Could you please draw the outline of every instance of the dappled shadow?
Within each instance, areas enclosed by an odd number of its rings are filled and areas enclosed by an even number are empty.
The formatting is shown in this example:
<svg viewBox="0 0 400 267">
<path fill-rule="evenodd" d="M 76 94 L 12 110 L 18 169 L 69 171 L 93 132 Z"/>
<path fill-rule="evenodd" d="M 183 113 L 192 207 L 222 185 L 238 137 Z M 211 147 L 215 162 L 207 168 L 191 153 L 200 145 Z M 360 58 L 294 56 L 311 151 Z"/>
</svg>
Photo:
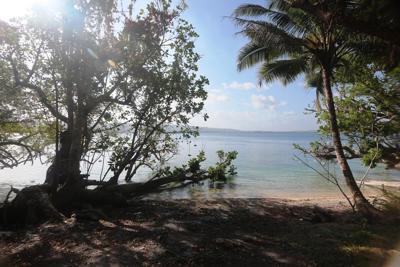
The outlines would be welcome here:
<svg viewBox="0 0 400 267">
<path fill-rule="evenodd" d="M 5 253 L 9 258 L 9 262 L 18 263 L 13 258 L 27 259 L 34 257 L 33 266 L 44 266 L 51 262 L 55 265 L 63 265 L 57 260 L 64 259 L 66 265 L 119 266 L 151 266 L 155 265 L 170 266 L 327 266 L 381 266 L 389 256 L 388 251 L 394 251 L 394 244 L 398 239 L 399 232 L 397 228 L 375 225 L 365 225 L 361 220 L 346 212 L 330 212 L 331 218 L 325 222 L 312 219 L 313 206 L 294 206 L 281 201 L 256 199 L 220 199 L 205 201 L 187 200 L 165 201 L 138 201 L 134 206 L 127 209 L 110 209 L 105 211 L 108 218 L 94 222 L 75 222 L 60 226 L 43 226 L 30 232 L 24 232 L 1 241 L 3 247 L 8 245 L 8 249 Z M 27 244 L 34 241 L 32 232 L 42 244 L 40 250 L 28 247 L 22 252 L 16 249 L 21 241 Z"/>
</svg>

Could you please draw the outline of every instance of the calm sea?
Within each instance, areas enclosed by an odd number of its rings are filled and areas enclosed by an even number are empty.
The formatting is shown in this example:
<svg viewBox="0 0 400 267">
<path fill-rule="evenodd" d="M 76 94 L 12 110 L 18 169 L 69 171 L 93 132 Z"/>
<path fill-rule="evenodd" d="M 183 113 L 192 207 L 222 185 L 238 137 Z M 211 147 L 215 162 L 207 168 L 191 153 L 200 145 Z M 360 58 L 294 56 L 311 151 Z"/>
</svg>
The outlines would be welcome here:
<svg viewBox="0 0 400 267">
<path fill-rule="evenodd" d="M 214 197 L 241 197 L 246 198 L 263 197 L 312 198 L 310 197 L 337 195 L 337 191 L 335 187 L 326 181 L 317 173 L 294 159 L 294 155 L 301 155 L 293 147 L 294 142 L 305 147 L 312 141 L 320 139 L 316 132 L 249 132 L 206 129 L 202 131 L 200 137 L 193 139 L 191 143 L 183 143 L 177 156 L 171 160 L 170 165 L 179 165 L 185 163 L 190 156 L 195 156 L 201 149 L 206 152 L 207 160 L 204 165 L 210 165 L 217 160 L 216 151 L 222 149 L 226 151 L 235 150 L 239 152 L 235 165 L 239 174 L 226 184 L 211 184 L 207 183 L 197 186 L 191 186 L 187 188 L 164 193 L 153 197 L 160 198 Z M 11 184 L 17 187 L 43 182 L 47 166 L 35 161 L 35 164 L 22 166 L 11 170 L 0 170 L 0 198 L 1 200 Z M 369 171 L 367 179 L 381 181 L 400 181 L 400 171 L 392 170 L 387 170 L 381 165 Z M 359 179 L 364 176 L 366 169 L 358 160 L 352 160 L 350 163 L 355 176 Z M 144 180 L 150 174 L 145 169 L 137 174 L 137 180 Z M 101 163 L 93 168 L 92 175 L 94 180 L 100 172 Z M 340 172 L 332 166 L 331 170 L 340 176 Z M 315 162 L 309 161 L 311 165 L 316 166 Z"/>
</svg>

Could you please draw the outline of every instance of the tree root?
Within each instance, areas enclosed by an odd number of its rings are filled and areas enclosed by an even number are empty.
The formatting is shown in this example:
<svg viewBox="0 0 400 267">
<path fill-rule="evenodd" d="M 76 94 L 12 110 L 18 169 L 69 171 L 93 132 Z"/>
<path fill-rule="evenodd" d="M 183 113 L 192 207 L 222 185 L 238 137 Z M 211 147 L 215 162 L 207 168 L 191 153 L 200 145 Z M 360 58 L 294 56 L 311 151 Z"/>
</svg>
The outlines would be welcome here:
<svg viewBox="0 0 400 267">
<path fill-rule="evenodd" d="M 48 190 L 47 185 L 38 185 L 27 187 L 18 192 L 15 198 L 10 203 L 6 202 L 1 209 L 1 223 L 4 225 L 13 225 L 17 226 L 28 225 L 33 225 L 47 221 L 62 221 L 65 217 L 60 213 L 59 213 L 50 200 L 47 190 Z"/>
<path fill-rule="evenodd" d="M 42 223 L 46 221 L 63 221 L 65 218 L 63 214 L 72 215 L 75 211 L 83 209 L 87 206 L 99 207 L 104 206 L 124 207 L 133 203 L 131 199 L 137 198 L 152 193 L 165 191 L 178 186 L 182 187 L 190 184 L 197 183 L 208 178 L 204 173 L 190 174 L 191 175 L 184 174 L 177 176 L 168 176 L 161 178 L 155 179 L 142 183 L 137 183 L 101 186 L 95 189 L 87 189 L 84 185 L 80 184 L 65 186 L 52 195 L 50 186 L 46 184 L 27 187 L 20 191 L 12 190 L 17 196 L 10 202 L 6 202 L 0 209 L 1 224 L 8 226 L 13 226 L 17 227 L 27 225 L 34 225 Z"/>
</svg>

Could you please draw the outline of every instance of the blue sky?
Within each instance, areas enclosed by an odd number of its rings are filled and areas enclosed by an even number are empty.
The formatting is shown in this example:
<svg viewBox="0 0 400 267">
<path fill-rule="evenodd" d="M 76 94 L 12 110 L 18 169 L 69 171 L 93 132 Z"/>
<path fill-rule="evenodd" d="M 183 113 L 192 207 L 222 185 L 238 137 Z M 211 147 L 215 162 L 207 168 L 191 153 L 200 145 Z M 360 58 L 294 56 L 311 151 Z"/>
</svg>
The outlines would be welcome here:
<svg viewBox="0 0 400 267">
<path fill-rule="evenodd" d="M 315 118 L 311 115 L 304 115 L 304 109 L 314 101 L 315 95 L 314 91 L 304 89 L 304 81 L 301 77 L 291 84 L 285 87 L 279 82 L 269 84 L 261 88 L 257 87 L 257 72 L 256 68 L 239 73 L 236 69 L 236 57 L 240 48 L 247 42 L 244 38 L 236 34 L 239 30 L 228 17 L 235 8 L 244 3 L 251 3 L 266 4 L 268 0 L 186 0 L 188 7 L 183 16 L 187 20 L 192 23 L 200 36 L 196 42 L 197 51 L 202 57 L 200 64 L 200 73 L 206 76 L 210 81 L 210 85 L 206 88 L 210 95 L 205 106 L 205 110 L 211 118 L 205 123 L 200 115 L 193 119 L 192 124 L 197 126 L 246 130 L 285 131 L 313 130 L 317 128 Z M 0 18 L 5 19 L 24 13 L 24 8 L 28 8 L 35 3 L 48 4 L 55 0 L 21 0 L 4 2 L 0 11 Z M 137 0 L 136 9 L 144 8 L 150 0 Z M 174 0 L 177 4 L 181 0 Z"/>
<path fill-rule="evenodd" d="M 268 1 L 252 0 L 187 0 L 188 8 L 183 17 L 192 23 L 200 36 L 196 43 L 197 50 L 202 57 L 200 64 L 200 72 L 210 79 L 210 84 L 207 88 L 209 98 L 206 103 L 206 111 L 210 117 L 206 123 L 200 117 L 193 120 L 193 124 L 206 127 L 229 128 L 245 130 L 284 131 L 309 130 L 316 130 L 316 121 L 313 115 L 305 115 L 304 110 L 308 105 L 313 103 L 315 96 L 314 91 L 305 89 L 302 76 L 291 84 L 285 87 L 278 81 L 259 88 L 256 68 L 239 73 L 236 68 L 236 57 L 239 50 L 246 42 L 245 38 L 236 34 L 239 30 L 230 19 L 226 18 L 232 13 L 235 8 L 244 3 L 255 3 L 264 4 Z"/>
</svg>

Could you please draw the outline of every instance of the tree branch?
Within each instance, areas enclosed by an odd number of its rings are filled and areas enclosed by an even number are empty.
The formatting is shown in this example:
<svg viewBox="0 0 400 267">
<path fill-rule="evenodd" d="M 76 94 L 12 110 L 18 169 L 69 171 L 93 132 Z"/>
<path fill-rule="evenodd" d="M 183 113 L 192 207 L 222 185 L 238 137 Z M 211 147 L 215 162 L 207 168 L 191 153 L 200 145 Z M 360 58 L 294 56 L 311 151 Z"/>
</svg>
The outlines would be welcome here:
<svg viewBox="0 0 400 267">
<path fill-rule="evenodd" d="M 46 95 L 42 89 L 38 86 L 29 83 L 23 82 L 17 82 L 16 85 L 19 86 L 34 90 L 37 94 L 40 99 L 40 100 L 45 107 L 50 111 L 52 115 L 64 122 L 67 123 L 68 123 L 68 118 L 60 113 L 60 112 L 56 110 L 56 108 L 51 105 Z"/>
</svg>

